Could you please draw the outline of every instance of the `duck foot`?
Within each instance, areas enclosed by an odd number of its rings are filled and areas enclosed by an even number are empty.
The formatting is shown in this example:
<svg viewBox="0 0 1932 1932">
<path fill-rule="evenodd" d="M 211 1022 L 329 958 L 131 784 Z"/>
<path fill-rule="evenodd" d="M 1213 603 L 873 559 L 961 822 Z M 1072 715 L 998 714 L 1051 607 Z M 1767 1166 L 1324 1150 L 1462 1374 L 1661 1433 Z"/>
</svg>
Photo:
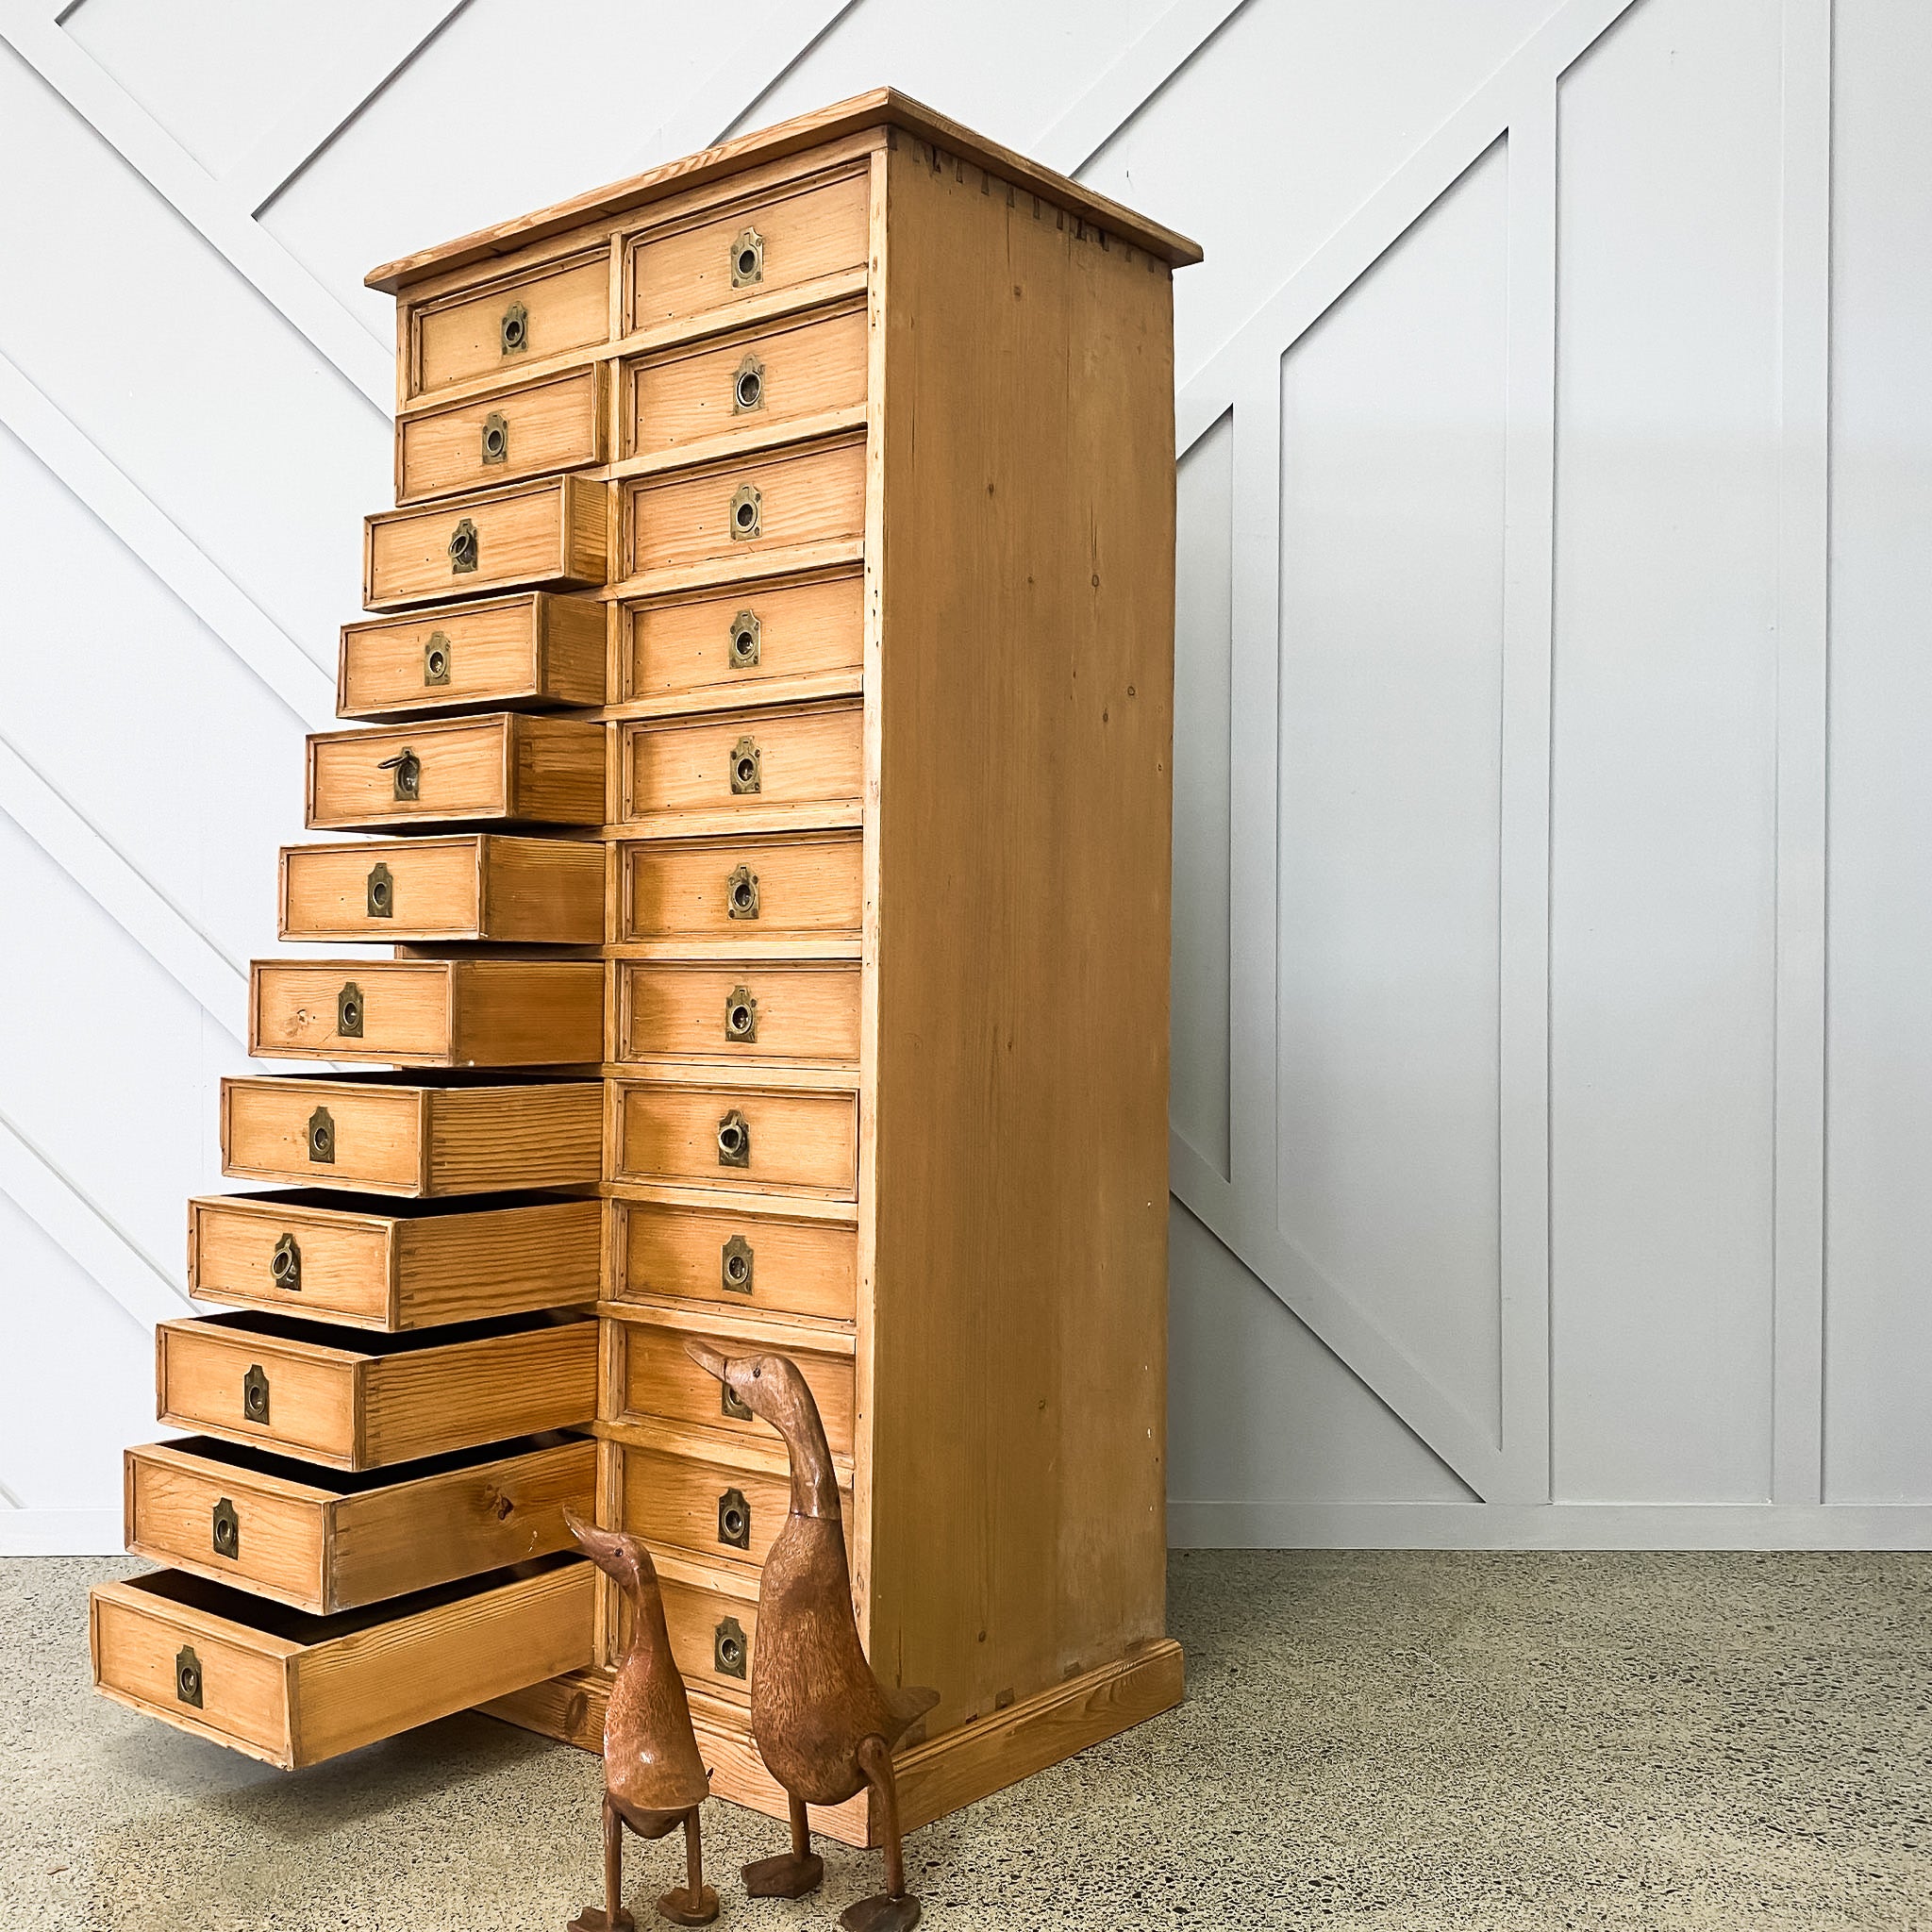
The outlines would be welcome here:
<svg viewBox="0 0 1932 1932">
<path fill-rule="evenodd" d="M 850 1906 L 841 1914 L 839 1924 L 848 1932 L 908 1932 L 920 1922 L 922 1913 L 921 1901 L 908 1892 L 897 1896 L 879 1894 L 860 1900 Z"/>
<path fill-rule="evenodd" d="M 687 1887 L 666 1891 L 657 1902 L 657 1910 L 660 1917 L 674 1924 L 683 1925 L 703 1925 L 712 1923 L 719 1915 L 718 1894 L 710 1885 L 705 1883 L 694 1892 Z"/>
<path fill-rule="evenodd" d="M 753 1897 L 796 1899 L 815 1891 L 824 1881 L 824 1861 L 813 1853 L 788 1853 L 760 1859 L 745 1865 L 741 1872 L 748 1895 Z"/>
<path fill-rule="evenodd" d="M 569 1922 L 567 1932 L 636 1932 L 634 1916 L 627 1908 L 619 1907 L 614 1927 L 609 1924 L 605 1908 L 587 1905 L 575 1918 Z"/>
</svg>

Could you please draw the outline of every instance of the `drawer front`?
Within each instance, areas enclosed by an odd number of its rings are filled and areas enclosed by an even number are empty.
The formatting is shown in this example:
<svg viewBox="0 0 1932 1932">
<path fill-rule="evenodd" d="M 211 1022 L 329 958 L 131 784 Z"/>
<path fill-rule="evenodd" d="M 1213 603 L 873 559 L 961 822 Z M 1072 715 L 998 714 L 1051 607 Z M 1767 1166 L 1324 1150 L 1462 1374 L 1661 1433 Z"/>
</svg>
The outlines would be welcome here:
<svg viewBox="0 0 1932 1932">
<path fill-rule="evenodd" d="M 484 489 L 527 477 L 604 461 L 598 369 L 593 367 L 401 419 L 397 425 L 396 477 L 399 505 Z"/>
<path fill-rule="evenodd" d="M 465 961 L 256 961 L 251 968 L 250 1052 L 252 1056 L 448 1067 L 591 1064 L 602 1060 L 604 971 L 595 961 L 483 959 Z"/>
<path fill-rule="evenodd" d="M 632 842 L 620 846 L 619 939 L 632 941 L 666 938 L 730 939 L 753 945 L 767 936 L 858 936 L 862 910 L 862 846 L 858 835 L 760 841 Z"/>
<path fill-rule="evenodd" d="M 660 1591 L 673 1656 L 685 1680 L 715 1694 L 748 1704 L 750 1670 L 758 1621 L 756 1596 L 675 1579 L 660 1572 Z M 620 1624 L 622 1636 L 628 1637 L 628 1616 Z"/>
<path fill-rule="evenodd" d="M 604 485 L 566 477 L 497 493 L 370 517 L 365 524 L 365 606 L 377 608 L 515 587 L 594 588 L 606 581 L 607 541 Z"/>
<path fill-rule="evenodd" d="M 157 1414 L 164 1424 L 257 1444 L 345 1468 L 358 1461 L 359 1424 L 358 1360 L 348 1342 L 339 1351 L 283 1349 L 272 1336 L 223 1326 L 221 1317 L 161 1324 L 157 1332 Z"/>
<path fill-rule="evenodd" d="M 857 1197 L 858 1095 L 848 1092 L 822 1093 L 636 1082 L 612 1083 L 618 1129 L 613 1178 L 625 1181 L 668 1181 L 737 1190 L 791 1189 L 844 1200 Z"/>
<path fill-rule="evenodd" d="M 199 1198 L 189 1203 L 188 1287 L 192 1297 L 219 1303 L 275 1309 L 382 1329 L 390 1325 L 395 1223 L 377 1217 L 321 1212 L 278 1203 L 271 1197 Z"/>
<path fill-rule="evenodd" d="M 427 942 L 463 941 L 559 944 L 599 944 L 604 935 L 605 860 L 600 845 L 574 841 L 480 834 L 443 839 L 390 840 L 341 845 L 284 847 L 281 854 L 279 935 L 287 941 Z"/>
<path fill-rule="evenodd" d="M 768 1472 L 749 1459 L 741 1466 L 703 1460 L 652 1448 L 625 1446 L 622 1453 L 623 1527 L 629 1532 L 697 1557 L 761 1565 L 790 1512 L 790 1478 Z M 850 1496 L 841 1492 L 846 1517 L 849 1550 Z"/>
<path fill-rule="evenodd" d="M 861 172 L 678 227 L 641 234 L 627 244 L 625 270 L 628 328 L 641 330 L 773 293 L 866 264 L 869 245 L 869 180 Z"/>
<path fill-rule="evenodd" d="M 314 735 L 308 739 L 308 823 L 314 829 L 341 829 L 470 819 L 594 826 L 603 823 L 605 800 L 605 731 L 599 724 L 578 720 L 501 714 L 470 721 Z"/>
<path fill-rule="evenodd" d="M 781 586 L 748 585 L 722 593 L 628 604 L 622 608 L 620 663 L 621 693 L 626 701 L 726 688 L 744 693 L 743 702 L 756 703 L 760 687 L 776 680 L 846 672 L 856 680 L 863 663 L 863 580 L 856 574 Z"/>
<path fill-rule="evenodd" d="M 664 723 L 634 721 L 621 726 L 621 771 L 625 788 L 624 816 L 632 822 L 660 812 L 754 810 L 769 805 L 851 805 L 861 799 L 864 774 L 862 707 L 856 703 Z"/>
<path fill-rule="evenodd" d="M 427 393 L 458 383 L 491 376 L 510 377 L 530 362 L 606 341 L 609 325 L 609 256 L 600 247 L 538 269 L 413 308 L 410 315 L 412 393 Z"/>
<path fill-rule="evenodd" d="M 603 604 L 584 596 L 534 592 L 515 597 L 435 608 L 402 617 L 345 625 L 341 630 L 338 687 L 340 714 L 352 719 L 524 702 L 580 706 L 602 705 L 606 694 L 607 623 Z"/>
<path fill-rule="evenodd" d="M 223 1081 L 222 1137 L 224 1173 L 234 1177 L 291 1182 L 296 1185 L 415 1192 L 423 1170 L 425 1121 L 416 1090 L 405 1088 L 311 1087 L 308 1082 L 242 1076 Z"/>
<path fill-rule="evenodd" d="M 674 1056 L 856 1064 L 859 1049 L 859 970 L 858 965 L 805 965 L 731 962 L 718 966 L 626 961 L 617 964 L 617 1058 L 624 1059 Z"/>
<path fill-rule="evenodd" d="M 851 441 L 668 477 L 631 482 L 624 486 L 626 575 L 713 562 L 721 563 L 790 547 L 859 538 L 864 526 L 864 441 Z"/>
<path fill-rule="evenodd" d="M 644 1295 L 675 1298 L 752 1312 L 793 1314 L 849 1321 L 856 1317 L 857 1234 L 852 1226 L 619 1200 L 612 1204 L 615 1229 L 612 1297 L 619 1300 Z"/>
<path fill-rule="evenodd" d="M 658 456 L 739 431 L 768 441 L 828 412 L 862 408 L 867 397 L 868 327 L 862 303 L 841 311 L 776 324 L 712 347 L 665 352 L 624 364 L 625 458 Z"/>
<path fill-rule="evenodd" d="M 124 1455 L 124 1538 L 129 1552 L 155 1563 L 173 1564 L 321 1614 L 326 1607 L 330 1493 L 288 1464 L 289 1478 L 264 1475 L 265 1460 L 252 1466 L 225 1458 L 222 1444 L 202 1436 L 169 1442 L 127 1449 Z"/>
<path fill-rule="evenodd" d="M 726 1388 L 688 1356 L 683 1332 L 629 1321 L 622 1325 L 622 1422 L 655 1418 L 754 1436 L 774 1444 L 782 1440 L 771 1424 L 744 1411 Z M 802 1372 L 818 1404 L 828 1444 L 835 1455 L 850 1456 L 854 1447 L 854 1364 L 851 1357 L 816 1354 L 800 1347 L 785 1351 Z M 766 1344 L 740 1343 L 719 1336 L 710 1344 L 727 1353 L 766 1353 Z"/>
<path fill-rule="evenodd" d="M 301 1768 L 591 1662 L 596 1571 L 589 1564 L 561 1555 L 359 1610 L 317 1618 L 180 1572 L 167 1572 L 96 1587 L 91 1594 L 91 1646 L 94 1685 L 118 1702 L 285 1769 Z"/>
</svg>

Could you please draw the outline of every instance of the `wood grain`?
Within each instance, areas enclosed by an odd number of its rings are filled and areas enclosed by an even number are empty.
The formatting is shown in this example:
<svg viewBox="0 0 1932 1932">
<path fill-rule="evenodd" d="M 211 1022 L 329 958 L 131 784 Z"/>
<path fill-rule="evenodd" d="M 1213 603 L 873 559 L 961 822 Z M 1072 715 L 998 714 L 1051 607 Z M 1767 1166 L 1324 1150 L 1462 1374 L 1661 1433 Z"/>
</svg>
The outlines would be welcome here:
<svg viewBox="0 0 1932 1932">
<path fill-rule="evenodd" d="M 364 603 L 369 609 L 390 609 L 457 596 L 524 588 L 582 589 L 601 586 L 606 577 L 605 485 L 567 475 L 441 501 L 433 505 L 377 513 L 365 519 Z M 475 565 L 459 570 L 450 549 L 453 537 L 464 522 L 475 526 Z"/>
<path fill-rule="evenodd" d="M 616 965 L 616 1059 L 636 1059 L 661 1056 L 726 1057 L 750 1062 L 800 1061 L 856 1067 L 858 1057 L 859 974 L 858 965 L 810 965 L 739 960 L 713 965 L 624 961 Z"/>
<path fill-rule="evenodd" d="M 708 1307 L 850 1322 L 855 1312 L 857 1258 L 855 1228 L 758 1211 L 722 1211 L 620 1199 L 611 1203 L 613 1257 L 609 1293 L 618 1302 L 645 1296 Z M 746 1289 L 724 1286 L 725 1250 L 735 1240 L 749 1249 Z"/>
<path fill-rule="evenodd" d="M 696 811 L 749 813 L 764 808 L 858 801 L 863 785 L 862 708 L 855 702 L 722 714 L 694 720 L 624 724 L 617 727 L 622 793 L 619 803 L 622 819 L 630 825 Z M 755 762 L 757 791 L 733 788 L 745 782 L 739 760 L 748 757 Z"/>
<path fill-rule="evenodd" d="M 789 1092 L 769 1088 L 684 1085 L 659 1081 L 608 1081 L 613 1124 L 611 1179 L 683 1181 L 734 1191 L 792 1190 L 835 1198 L 852 1198 L 855 1190 L 858 1101 L 854 1092 Z M 741 1166 L 721 1159 L 720 1133 L 726 1117 L 740 1115 L 749 1135 L 748 1158 Z"/>
<path fill-rule="evenodd" d="M 605 461 L 603 369 L 592 366 L 508 389 L 490 391 L 399 419 L 395 431 L 396 500 L 400 507 Z"/>
<path fill-rule="evenodd" d="M 862 660 L 862 582 L 858 573 L 847 570 L 825 577 L 738 586 L 724 593 L 701 592 L 672 598 L 627 603 L 620 609 L 619 677 L 612 696 L 619 702 L 670 698 L 720 688 L 741 693 L 737 703 L 758 703 L 763 688 L 775 683 L 844 673 L 855 679 Z M 733 641 L 747 618 L 756 620 L 757 660 L 746 664 L 733 656 Z"/>
<path fill-rule="evenodd" d="M 848 438 L 777 454 L 711 463 L 695 470 L 617 484 L 622 508 L 623 568 L 626 575 L 764 557 L 857 536 L 863 527 L 864 441 Z M 742 521 L 741 491 L 757 491 L 757 524 Z"/>
<path fill-rule="evenodd" d="M 627 841 L 620 847 L 616 933 L 619 941 L 703 940 L 754 947 L 776 938 L 857 939 L 860 924 L 861 840 L 854 835 L 810 835 L 790 839 Z M 733 879 L 742 867 L 749 891 L 734 899 Z"/>
<path fill-rule="evenodd" d="M 603 342 L 608 332 L 608 272 L 607 252 L 600 249 L 579 252 L 514 275 L 491 277 L 455 295 L 402 308 L 409 341 L 404 388 L 408 395 L 431 392 L 477 376 L 512 375 L 534 360 Z M 525 309 L 523 348 L 507 353 L 501 325 L 513 303 Z"/>
<path fill-rule="evenodd" d="M 656 1419 L 718 1429 L 731 1435 L 750 1435 L 771 1443 L 781 1440 L 770 1424 L 753 1415 L 739 1416 L 722 1400 L 723 1387 L 685 1353 L 686 1330 L 658 1325 L 647 1320 L 625 1320 L 624 1381 L 614 1421 Z M 764 1336 L 754 1342 L 733 1336 L 728 1317 L 700 1333 L 712 1346 L 737 1353 L 774 1350 L 795 1361 L 818 1403 L 829 1445 L 836 1456 L 851 1457 L 854 1441 L 853 1374 L 851 1357 L 822 1353 L 813 1347 L 810 1331 L 800 1330 L 774 1341 Z"/>
<path fill-rule="evenodd" d="M 602 604 L 587 596 L 537 591 L 428 609 L 341 626 L 339 659 L 338 712 L 345 718 L 377 719 L 485 706 L 529 707 L 602 705 L 606 692 L 606 621 Z M 432 648 L 442 654 L 433 665 L 427 657 Z"/>
</svg>

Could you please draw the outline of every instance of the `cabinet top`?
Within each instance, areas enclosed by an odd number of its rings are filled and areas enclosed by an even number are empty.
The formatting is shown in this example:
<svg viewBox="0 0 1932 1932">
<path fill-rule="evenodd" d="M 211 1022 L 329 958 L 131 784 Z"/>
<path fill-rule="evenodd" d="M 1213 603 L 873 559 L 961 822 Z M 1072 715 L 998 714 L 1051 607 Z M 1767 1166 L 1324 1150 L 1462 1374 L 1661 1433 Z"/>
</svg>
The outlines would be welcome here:
<svg viewBox="0 0 1932 1932">
<path fill-rule="evenodd" d="M 390 293 L 432 275 L 493 258 L 572 228 L 625 213 L 683 190 L 871 128 L 896 127 L 977 163 L 1177 268 L 1202 260 L 1203 251 L 1192 241 L 1054 171 L 972 131 L 895 90 L 883 88 L 708 148 L 628 178 L 380 265 L 367 275 L 365 285 Z"/>
</svg>

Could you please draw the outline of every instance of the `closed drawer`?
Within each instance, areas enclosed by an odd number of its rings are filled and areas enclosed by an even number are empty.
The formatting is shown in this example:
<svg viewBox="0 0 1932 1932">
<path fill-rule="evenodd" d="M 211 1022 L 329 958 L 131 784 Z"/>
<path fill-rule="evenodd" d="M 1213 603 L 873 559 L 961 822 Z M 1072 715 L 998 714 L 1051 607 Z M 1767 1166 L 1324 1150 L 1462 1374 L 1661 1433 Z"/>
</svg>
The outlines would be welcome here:
<svg viewBox="0 0 1932 1932">
<path fill-rule="evenodd" d="M 658 814 L 749 811 L 771 806 L 853 806 L 862 795 L 864 770 L 862 705 L 852 702 L 740 713 L 673 722 L 631 721 L 620 726 L 621 816 L 634 824 Z"/>
<path fill-rule="evenodd" d="M 625 251 L 625 303 L 627 333 L 712 312 L 751 299 L 772 295 L 866 263 L 869 246 L 869 179 L 862 170 L 674 226 L 655 228 L 629 240 Z"/>
<path fill-rule="evenodd" d="M 409 307 L 408 326 L 409 393 L 420 394 L 487 377 L 510 377 L 528 363 L 605 342 L 609 329 L 609 254 L 599 247 Z"/>
<path fill-rule="evenodd" d="M 863 412 L 867 395 L 868 323 L 862 300 L 842 308 L 738 333 L 719 342 L 633 358 L 621 365 L 623 458 L 661 457 L 726 437 L 763 442 L 843 425 L 824 419 Z"/>
<path fill-rule="evenodd" d="M 656 1563 L 673 1657 L 687 1683 L 742 1704 L 748 1704 L 750 1672 L 758 1621 L 758 1591 L 753 1578 L 722 1566 L 703 1566 L 675 1557 L 660 1557 Z M 627 1604 L 619 1616 L 619 1641 L 627 1642 L 631 1631 Z"/>
<path fill-rule="evenodd" d="M 606 702 L 607 624 L 604 605 L 591 598 L 540 591 L 345 625 L 340 637 L 338 712 L 347 718 L 376 719 L 484 706 L 594 706 Z"/>
<path fill-rule="evenodd" d="M 596 1446 L 589 1439 L 554 1436 L 412 1463 L 390 1473 L 324 1471 L 250 1447 L 193 1436 L 125 1452 L 125 1539 L 129 1551 L 323 1616 L 574 1547 L 563 1507 L 585 1513 L 593 1506 Z"/>
<path fill-rule="evenodd" d="M 622 941 L 689 940 L 744 941 L 749 947 L 771 938 L 857 938 L 860 928 L 862 902 L 862 845 L 858 833 L 777 839 L 640 841 L 619 845 L 618 938 Z"/>
<path fill-rule="evenodd" d="M 399 506 L 604 461 L 601 369 L 596 366 L 401 418 L 396 428 L 396 487 Z"/>
<path fill-rule="evenodd" d="M 620 1452 L 620 1493 L 624 1530 L 701 1558 L 744 1565 L 761 1565 L 790 1512 L 791 1486 L 784 1450 L 769 1451 L 753 1438 L 697 1452 L 626 1443 Z M 841 1510 L 849 1553 L 851 1535 L 851 1496 L 847 1480 L 841 1487 Z"/>
<path fill-rule="evenodd" d="M 381 513 L 365 518 L 364 579 L 366 608 L 379 609 L 511 587 L 596 588 L 605 582 L 607 561 L 606 487 L 581 478 L 565 476 L 425 507 Z"/>
<path fill-rule="evenodd" d="M 620 613 L 619 695 L 623 701 L 659 700 L 702 692 L 741 692 L 740 702 L 757 702 L 761 688 L 774 682 L 842 675 L 856 685 L 863 661 L 863 581 L 858 572 L 793 582 L 746 584 L 724 593 L 709 592 L 625 603 Z"/>
<path fill-rule="evenodd" d="M 516 1196 L 480 1208 L 399 1201 L 378 1210 L 334 1205 L 326 1194 L 301 1192 L 198 1198 L 189 1203 L 188 1289 L 196 1300 L 269 1309 L 371 1329 L 397 1332 L 592 1302 L 599 1294 L 602 1212 L 597 1200 Z"/>
<path fill-rule="evenodd" d="M 298 1075 L 225 1077 L 221 1102 L 222 1171 L 232 1177 L 421 1197 L 466 1194 L 496 1190 L 594 1185 L 600 1177 L 601 1083 L 596 1081 L 437 1085 L 405 1075 L 371 1074 L 350 1082 Z"/>
<path fill-rule="evenodd" d="M 505 713 L 387 728 L 311 735 L 308 740 L 307 823 L 313 829 L 346 829 L 470 819 L 594 826 L 605 820 L 605 727 L 581 720 Z"/>
<path fill-rule="evenodd" d="M 441 1067 L 595 1064 L 603 1058 L 604 967 L 595 960 L 485 958 L 441 960 L 275 960 L 251 963 L 249 1049 L 251 1056 Z"/>
<path fill-rule="evenodd" d="M 605 858 L 601 844 L 493 833 L 286 847 L 280 854 L 278 933 L 284 941 L 480 941 L 598 945 L 604 938 Z"/>
<path fill-rule="evenodd" d="M 629 482 L 622 487 L 625 576 L 696 565 L 723 565 L 772 552 L 860 538 L 864 525 L 864 442 L 857 439 Z"/>
<path fill-rule="evenodd" d="M 729 1390 L 690 1357 L 685 1349 L 687 1330 L 627 1321 L 620 1324 L 614 1342 L 618 1351 L 620 1409 L 615 1421 L 630 1422 L 653 1418 L 752 1436 L 777 1445 L 781 1440 L 776 1430 L 735 1401 Z M 852 1356 L 816 1352 L 801 1341 L 788 1342 L 782 1351 L 801 1371 L 818 1404 L 828 1444 L 835 1457 L 852 1455 L 854 1427 L 854 1364 Z M 770 1343 L 734 1341 L 728 1336 L 706 1336 L 709 1345 L 730 1355 L 764 1353 Z"/>
<path fill-rule="evenodd" d="M 752 1312 L 788 1314 L 851 1321 L 856 1313 L 857 1229 L 847 1224 L 629 1201 L 613 1201 L 612 1298 L 662 1297 Z"/>
<path fill-rule="evenodd" d="M 858 1095 L 849 1091 L 820 1092 L 634 1081 L 608 1082 L 615 1113 L 614 1180 L 666 1181 L 729 1189 L 789 1189 L 833 1198 L 857 1197 Z"/>
<path fill-rule="evenodd" d="M 95 1587 L 91 1593 L 90 1638 L 94 1685 L 119 1703 L 284 1769 L 304 1767 L 588 1663 L 592 1656 L 595 1570 L 588 1562 L 562 1554 L 407 1597 L 379 1607 L 316 1617 L 176 1571 Z"/>
<path fill-rule="evenodd" d="M 616 1058 L 698 1057 L 857 1065 L 859 1048 L 859 970 L 858 965 L 805 965 L 738 962 L 697 964 L 625 961 L 616 965 Z"/>
<path fill-rule="evenodd" d="M 166 1322 L 157 1329 L 158 1415 L 164 1424 L 266 1447 L 340 1469 L 365 1470 L 591 1422 L 596 1411 L 597 1323 L 593 1317 L 558 1315 L 463 1324 L 416 1335 L 344 1334 L 320 1324 L 256 1311 Z"/>
</svg>

